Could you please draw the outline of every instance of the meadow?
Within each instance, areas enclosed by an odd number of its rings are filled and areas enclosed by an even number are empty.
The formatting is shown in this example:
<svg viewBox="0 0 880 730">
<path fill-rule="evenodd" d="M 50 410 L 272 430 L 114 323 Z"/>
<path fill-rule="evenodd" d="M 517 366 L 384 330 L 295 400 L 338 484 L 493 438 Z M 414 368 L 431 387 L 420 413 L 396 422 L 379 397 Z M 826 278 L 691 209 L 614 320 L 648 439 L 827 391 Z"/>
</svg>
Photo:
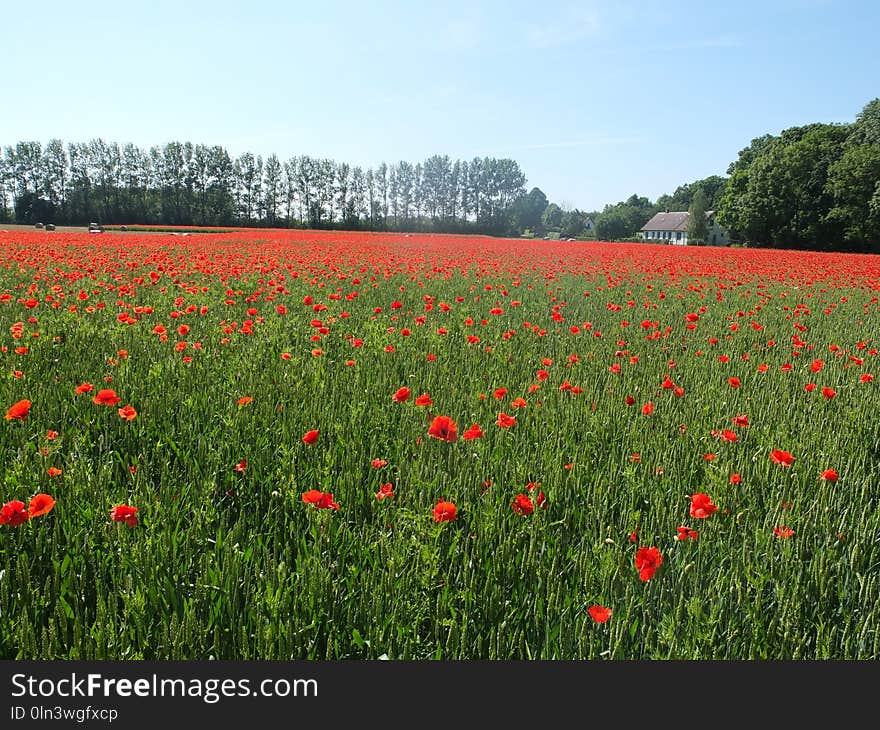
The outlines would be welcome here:
<svg viewBox="0 0 880 730">
<path fill-rule="evenodd" d="M 880 657 L 880 431 L 877 360 L 880 343 L 880 256 L 421 235 L 254 230 L 202 235 L 12 231 L 0 233 L 0 414 L 0 657 L 7 659 L 875 659 Z"/>
</svg>

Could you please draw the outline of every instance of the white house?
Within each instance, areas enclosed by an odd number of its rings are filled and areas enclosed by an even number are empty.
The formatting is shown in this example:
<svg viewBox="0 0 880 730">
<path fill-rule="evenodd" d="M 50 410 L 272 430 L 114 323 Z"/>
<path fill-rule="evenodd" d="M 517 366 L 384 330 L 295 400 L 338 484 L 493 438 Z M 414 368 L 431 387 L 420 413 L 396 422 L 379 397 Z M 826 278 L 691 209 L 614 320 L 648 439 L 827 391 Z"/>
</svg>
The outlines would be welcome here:
<svg viewBox="0 0 880 730">
<path fill-rule="evenodd" d="M 687 226 L 689 215 L 687 211 L 671 212 L 667 211 L 655 214 L 640 230 L 644 240 L 651 242 L 666 243 L 676 245 L 688 245 Z M 729 233 L 718 225 L 714 210 L 706 211 L 707 224 L 706 245 L 729 246 Z"/>
</svg>

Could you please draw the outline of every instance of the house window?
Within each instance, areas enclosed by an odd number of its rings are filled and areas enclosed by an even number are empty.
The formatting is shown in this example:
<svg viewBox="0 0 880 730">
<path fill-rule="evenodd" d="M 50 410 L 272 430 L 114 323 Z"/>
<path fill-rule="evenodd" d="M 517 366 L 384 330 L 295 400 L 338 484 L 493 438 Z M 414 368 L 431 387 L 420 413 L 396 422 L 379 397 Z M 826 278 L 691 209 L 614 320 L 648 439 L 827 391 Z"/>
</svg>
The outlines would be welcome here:
<svg viewBox="0 0 880 730">
<path fill-rule="evenodd" d="M 681 240 L 682 236 L 682 234 L 681 232 L 677 232 L 676 235 L 676 240 Z"/>
<path fill-rule="evenodd" d="M 716 234 L 714 233 L 713 232 L 712 237 L 711 241 L 713 245 L 714 244 L 716 243 Z"/>
</svg>

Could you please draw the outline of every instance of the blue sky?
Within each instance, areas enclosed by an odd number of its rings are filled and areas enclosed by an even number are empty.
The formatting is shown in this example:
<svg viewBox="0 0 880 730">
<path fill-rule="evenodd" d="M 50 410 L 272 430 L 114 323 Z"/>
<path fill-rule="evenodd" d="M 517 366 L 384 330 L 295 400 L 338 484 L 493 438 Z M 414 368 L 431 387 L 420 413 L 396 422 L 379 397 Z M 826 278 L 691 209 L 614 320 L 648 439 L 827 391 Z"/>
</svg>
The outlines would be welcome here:
<svg viewBox="0 0 880 730">
<path fill-rule="evenodd" d="M 880 63 L 877 59 L 880 1 L 772 0 L 716 3 L 636 0 L 561 2 L 340 2 L 197 1 L 83 2 L 6 3 L 0 18 L 0 45 L 5 72 L 0 87 L 0 147 L 24 140 L 79 142 L 96 138 L 148 147 L 175 140 L 224 146 L 234 157 L 246 151 L 286 159 L 299 153 L 367 166 L 404 159 L 416 163 L 431 155 L 511 157 L 519 162 L 530 187 L 539 186 L 552 201 L 591 211 L 638 193 L 652 199 L 694 179 L 721 173 L 753 137 L 812 122 L 851 122 L 866 103 L 880 94 Z"/>
</svg>

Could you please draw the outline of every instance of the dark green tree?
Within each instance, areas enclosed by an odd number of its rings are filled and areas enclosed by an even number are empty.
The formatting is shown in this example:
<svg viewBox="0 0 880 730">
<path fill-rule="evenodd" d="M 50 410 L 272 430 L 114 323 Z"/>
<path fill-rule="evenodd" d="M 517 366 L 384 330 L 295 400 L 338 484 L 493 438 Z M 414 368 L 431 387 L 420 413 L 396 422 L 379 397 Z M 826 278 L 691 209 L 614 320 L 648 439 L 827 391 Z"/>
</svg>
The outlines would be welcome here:
<svg viewBox="0 0 880 730">
<path fill-rule="evenodd" d="M 827 189 L 833 199 L 833 206 L 827 216 L 828 223 L 839 227 L 844 240 L 856 248 L 865 248 L 867 244 L 880 244 L 880 211 L 871 208 L 872 200 L 880 199 L 880 144 L 858 144 L 848 148 L 837 161 L 830 166 L 828 172 Z"/>
<path fill-rule="evenodd" d="M 698 188 L 693 197 L 692 202 L 688 210 L 688 219 L 686 227 L 686 231 L 689 244 L 703 245 L 705 243 L 708 231 L 707 219 L 706 214 L 708 210 L 708 199 L 702 188 Z"/>
<path fill-rule="evenodd" d="M 545 194 L 538 187 L 533 187 L 528 193 L 516 199 L 511 206 L 511 221 L 514 234 L 521 234 L 526 230 L 543 235 L 544 230 L 542 220 L 543 213 L 548 208 L 548 200 Z"/>
<path fill-rule="evenodd" d="M 742 235 L 747 242 L 778 247 L 798 247 L 818 249 L 830 249 L 841 243 L 842 237 L 840 229 L 828 215 L 834 206 L 834 197 L 828 185 L 829 171 L 843 153 L 848 132 L 847 125 L 814 124 L 785 130 L 777 137 L 754 144 L 740 155 L 718 207 L 718 220 L 721 225 Z"/>
<path fill-rule="evenodd" d="M 595 223 L 596 230 L 596 234 L 599 240 L 608 241 L 613 241 L 631 236 L 633 233 L 631 218 L 621 206 L 606 206 L 607 209 L 597 216 Z"/>
<path fill-rule="evenodd" d="M 551 203 L 546 206 L 542 216 L 541 223 L 546 231 L 558 231 L 561 229 L 564 212 L 556 203 Z"/>
<path fill-rule="evenodd" d="M 283 198 L 282 175 L 282 165 L 275 154 L 271 154 L 267 157 L 263 170 L 262 197 L 262 208 L 265 213 L 265 223 L 271 227 L 276 227 Z"/>
</svg>

